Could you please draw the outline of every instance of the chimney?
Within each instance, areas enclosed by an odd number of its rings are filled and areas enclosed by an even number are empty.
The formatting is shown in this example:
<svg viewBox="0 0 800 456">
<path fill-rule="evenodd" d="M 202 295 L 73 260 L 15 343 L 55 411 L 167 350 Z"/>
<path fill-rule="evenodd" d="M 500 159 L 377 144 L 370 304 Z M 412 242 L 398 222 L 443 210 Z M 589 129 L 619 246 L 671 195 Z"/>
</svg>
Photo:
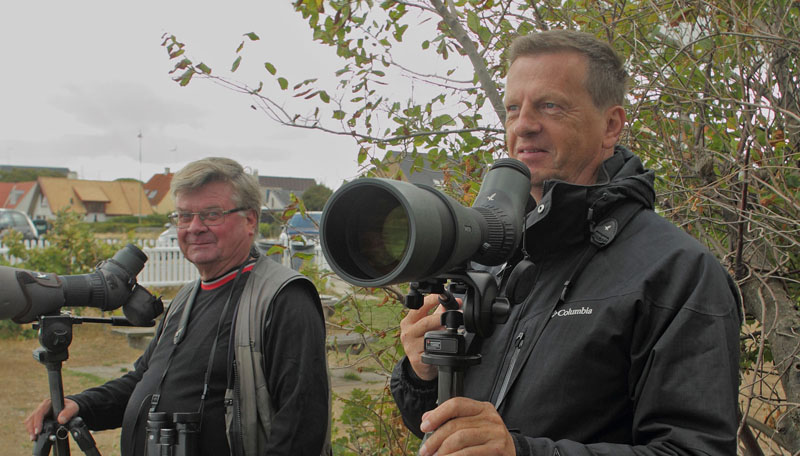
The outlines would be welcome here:
<svg viewBox="0 0 800 456">
<path fill-rule="evenodd" d="M 169 175 L 170 173 L 170 169 L 169 167 L 165 167 L 164 175 L 165 173 L 165 175 Z"/>
</svg>

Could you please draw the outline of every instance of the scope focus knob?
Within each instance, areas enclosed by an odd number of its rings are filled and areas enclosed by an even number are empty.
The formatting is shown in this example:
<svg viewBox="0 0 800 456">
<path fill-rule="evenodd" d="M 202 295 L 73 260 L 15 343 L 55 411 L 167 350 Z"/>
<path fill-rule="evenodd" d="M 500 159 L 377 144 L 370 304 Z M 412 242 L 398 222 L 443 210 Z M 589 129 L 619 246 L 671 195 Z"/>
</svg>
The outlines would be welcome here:
<svg viewBox="0 0 800 456">
<path fill-rule="evenodd" d="M 406 308 L 416 310 L 422 307 L 424 300 L 424 295 L 418 292 L 412 288 L 409 292 L 405 297 L 404 305 Z"/>
<path fill-rule="evenodd" d="M 492 317 L 492 321 L 496 324 L 502 324 L 506 322 L 510 314 L 511 305 L 508 299 L 504 297 L 498 297 L 492 304 L 492 310 L 491 308 Z"/>
</svg>

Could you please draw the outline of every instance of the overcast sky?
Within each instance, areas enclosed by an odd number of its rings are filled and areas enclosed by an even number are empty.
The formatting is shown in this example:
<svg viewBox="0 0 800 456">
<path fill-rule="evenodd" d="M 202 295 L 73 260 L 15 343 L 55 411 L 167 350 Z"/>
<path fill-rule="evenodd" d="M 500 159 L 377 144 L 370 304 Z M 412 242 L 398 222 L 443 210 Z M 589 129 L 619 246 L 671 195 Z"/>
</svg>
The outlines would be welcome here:
<svg viewBox="0 0 800 456">
<path fill-rule="evenodd" d="M 334 189 L 358 173 L 354 140 L 279 126 L 251 108 L 249 99 L 203 79 L 182 88 L 167 75 L 173 64 L 160 44 L 163 33 L 175 34 L 189 49 L 188 55 L 221 70 L 229 68 L 243 33 L 256 32 L 262 40 L 248 45 L 241 73 L 245 78 L 269 59 L 281 73 L 297 78 L 315 76 L 341 66 L 329 50 L 310 42 L 310 31 L 300 15 L 293 11 L 289 0 L 230 1 L 184 0 L 117 2 L 102 0 L 14 2 L 0 6 L 0 56 L 3 67 L 0 88 L 0 164 L 65 167 L 77 172 L 80 178 L 108 180 L 124 177 L 147 179 L 167 167 L 174 171 L 193 159 L 214 155 L 231 157 L 262 175 L 309 177 Z"/>
</svg>

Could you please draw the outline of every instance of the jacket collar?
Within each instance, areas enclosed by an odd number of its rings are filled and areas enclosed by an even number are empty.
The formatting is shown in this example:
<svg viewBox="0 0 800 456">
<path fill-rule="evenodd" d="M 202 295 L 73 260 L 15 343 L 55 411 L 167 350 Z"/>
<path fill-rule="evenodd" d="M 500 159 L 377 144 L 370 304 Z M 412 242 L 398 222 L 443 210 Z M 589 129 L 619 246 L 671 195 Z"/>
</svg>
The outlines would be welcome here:
<svg viewBox="0 0 800 456">
<path fill-rule="evenodd" d="M 533 210 L 528 213 L 526 219 L 526 250 L 535 257 L 547 253 L 587 242 L 591 224 L 596 223 L 621 203 L 632 200 L 640 202 L 645 208 L 652 209 L 655 197 L 653 186 L 654 174 L 651 170 L 645 170 L 639 158 L 622 146 L 616 146 L 614 155 L 602 163 L 598 175 L 598 183 L 591 185 L 578 185 L 556 180 L 544 182 L 544 194 Z"/>
</svg>

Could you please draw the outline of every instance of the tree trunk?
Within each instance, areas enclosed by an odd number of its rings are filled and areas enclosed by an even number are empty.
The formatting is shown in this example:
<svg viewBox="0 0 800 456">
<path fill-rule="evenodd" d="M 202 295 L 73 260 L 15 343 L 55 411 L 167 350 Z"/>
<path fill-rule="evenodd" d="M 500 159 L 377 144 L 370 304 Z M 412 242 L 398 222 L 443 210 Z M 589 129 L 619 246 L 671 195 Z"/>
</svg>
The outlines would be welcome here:
<svg viewBox="0 0 800 456">
<path fill-rule="evenodd" d="M 761 277 L 759 273 L 753 270 L 750 277 L 740 283 L 745 311 L 762 323 L 764 334 L 772 351 L 775 368 L 779 375 L 785 394 L 786 406 L 784 414 L 777 419 L 776 429 L 779 439 L 794 454 L 800 451 L 800 390 L 800 324 L 800 316 L 783 282 L 776 279 Z"/>
</svg>

